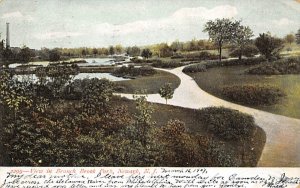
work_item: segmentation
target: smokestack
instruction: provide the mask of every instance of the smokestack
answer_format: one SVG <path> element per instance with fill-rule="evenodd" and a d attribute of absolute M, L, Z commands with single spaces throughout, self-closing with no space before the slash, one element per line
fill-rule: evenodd
<path fill-rule="evenodd" d="M 10 43 L 9 30 L 9 23 L 6 23 L 6 48 L 10 48 Z"/>

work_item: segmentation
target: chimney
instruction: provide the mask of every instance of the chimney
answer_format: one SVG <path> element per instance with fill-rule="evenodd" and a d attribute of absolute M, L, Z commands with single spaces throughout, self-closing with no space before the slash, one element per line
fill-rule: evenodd
<path fill-rule="evenodd" d="M 10 48 L 10 43 L 9 30 L 9 23 L 6 23 L 6 48 Z"/>

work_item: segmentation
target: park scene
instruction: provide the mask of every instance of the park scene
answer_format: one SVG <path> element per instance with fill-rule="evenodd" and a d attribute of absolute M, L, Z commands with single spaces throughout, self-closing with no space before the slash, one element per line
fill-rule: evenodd
<path fill-rule="evenodd" d="M 103 1 L 55 0 L 48 2 L 41 0 L 27 2 L 2 0 L 0 6 L 0 166 L 58 166 L 67 167 L 71 166 L 172 167 L 300 167 L 300 2 L 296 0 L 264 1 L 188 1 L 136 1 L 132 0 L 120 1 Z"/>

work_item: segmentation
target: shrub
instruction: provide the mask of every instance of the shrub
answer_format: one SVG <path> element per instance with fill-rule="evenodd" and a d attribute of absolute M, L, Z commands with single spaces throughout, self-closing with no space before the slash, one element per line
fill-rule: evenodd
<path fill-rule="evenodd" d="M 273 86 L 265 85 L 266 86 L 258 85 L 235 85 L 231 86 L 226 86 L 222 88 L 222 95 L 224 95 L 228 100 L 244 104 L 253 105 L 270 105 L 275 104 L 285 95 L 280 89 Z"/>
<path fill-rule="evenodd" d="M 245 72 L 249 74 L 268 75 L 289 74 L 299 74 L 300 72 L 300 58 L 298 57 L 294 58 L 291 58 L 281 59 L 274 62 L 269 63 L 260 65 L 256 67 L 251 68 Z"/>
<path fill-rule="evenodd" d="M 206 66 L 207 65 L 199 63 L 197 64 L 190 65 L 184 68 L 183 71 L 185 73 L 190 73 L 201 72 L 205 72 L 207 71 Z"/>
<path fill-rule="evenodd" d="M 255 57 L 253 56 L 259 53 L 259 52 L 255 45 L 246 45 L 243 50 L 242 52 L 244 52 L 241 54 L 247 57 Z M 229 56 L 232 57 L 239 57 L 240 53 L 240 49 L 239 49 L 233 48 L 235 49 L 231 49 Z"/>
<path fill-rule="evenodd" d="M 133 67 L 135 66 L 131 66 L 125 67 L 127 66 L 123 66 L 119 68 L 117 68 L 113 71 L 112 75 L 119 77 L 129 77 L 146 76 L 150 76 L 155 74 L 156 72 L 152 67 L 146 66 L 141 67 L 137 68 Z"/>
<path fill-rule="evenodd" d="M 252 135 L 255 128 L 255 125 L 253 117 L 247 114 L 242 113 L 236 110 L 233 110 L 222 107 L 208 107 L 210 108 L 206 108 L 199 110 L 199 115 L 207 127 L 207 130 L 215 134 L 215 136 L 219 137 L 226 140 L 237 140 L 243 138 L 249 137 Z"/>
<path fill-rule="evenodd" d="M 218 55 L 210 53 L 206 51 L 202 51 L 199 53 L 194 53 L 186 54 L 184 55 L 184 59 L 180 60 L 183 61 L 193 61 L 210 60 L 216 60 L 220 57 Z M 224 59 L 227 57 L 221 57 Z"/>
<path fill-rule="evenodd" d="M 260 58 L 256 58 L 242 59 L 241 60 L 237 59 L 226 60 L 219 62 L 221 61 L 212 61 L 206 62 L 204 61 L 197 64 L 190 65 L 184 68 L 183 71 L 183 72 L 187 73 L 204 72 L 208 69 L 210 68 L 226 66 L 246 65 L 254 65 L 259 64 L 267 60 L 263 59 L 265 58 L 258 57 Z"/>
<path fill-rule="evenodd" d="M 179 62 L 173 61 L 156 61 L 153 63 L 152 64 L 153 67 L 162 68 L 174 68 L 179 67 L 184 65 L 184 64 Z"/>

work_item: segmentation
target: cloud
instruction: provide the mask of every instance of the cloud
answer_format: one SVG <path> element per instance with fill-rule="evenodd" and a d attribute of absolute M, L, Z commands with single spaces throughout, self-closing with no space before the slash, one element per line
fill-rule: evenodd
<path fill-rule="evenodd" d="M 0 17 L 3 19 L 9 20 L 12 19 L 19 20 L 32 21 L 34 20 L 32 16 L 28 15 L 24 15 L 20 12 L 18 11 L 14 11 L 16 12 L 9 12 L 5 13 Z"/>
<path fill-rule="evenodd" d="M 222 6 L 218 6 L 211 9 L 208 9 L 204 7 L 188 8 L 183 8 L 178 10 L 169 17 L 153 20 L 145 20 L 132 22 L 119 25 L 115 25 L 108 23 L 103 23 L 96 25 L 95 29 L 99 35 L 125 35 L 137 33 L 158 32 L 164 30 L 172 30 L 181 29 L 178 27 L 189 27 L 192 25 L 202 27 L 207 20 L 219 18 L 231 18 L 235 17 L 238 13 L 237 8 L 229 5 L 224 5 Z"/>
<path fill-rule="evenodd" d="M 278 20 L 273 20 L 272 23 L 278 26 L 287 26 L 295 24 L 295 22 L 294 21 L 287 18 L 282 18 Z"/>
<path fill-rule="evenodd" d="M 232 18 L 236 16 L 238 12 L 236 8 L 237 7 L 235 7 L 228 5 L 224 5 L 222 6 L 218 6 L 211 9 L 208 9 L 204 7 L 188 8 L 183 8 L 177 11 L 173 14 L 173 17 L 180 19 L 201 19 L 206 20 L 220 18 Z"/>
<path fill-rule="evenodd" d="M 8 18 L 18 18 L 23 17 L 22 13 L 21 13 L 18 11 L 14 12 L 10 12 L 3 14 L 1 18 L 5 19 Z"/>
<path fill-rule="evenodd" d="M 59 38 L 68 38 L 76 36 L 80 36 L 84 34 L 76 32 L 48 32 L 46 33 L 41 34 L 37 34 L 36 33 L 35 38 L 42 40 L 61 39 Z"/>

